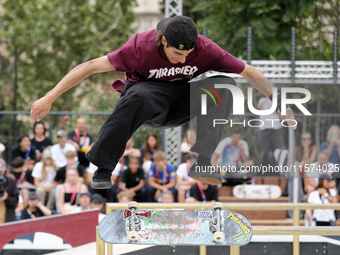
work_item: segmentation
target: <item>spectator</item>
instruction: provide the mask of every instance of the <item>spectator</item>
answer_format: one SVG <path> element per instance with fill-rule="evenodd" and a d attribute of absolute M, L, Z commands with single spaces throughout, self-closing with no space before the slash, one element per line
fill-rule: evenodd
<path fill-rule="evenodd" d="M 60 129 L 57 133 L 57 139 L 58 143 L 52 146 L 51 150 L 52 154 L 52 157 L 56 165 L 60 168 L 60 167 L 64 167 L 67 163 L 66 156 L 66 152 L 71 151 L 75 151 L 76 153 L 76 149 L 72 144 L 68 143 L 67 144 L 67 139 L 65 131 L 61 130 Z"/>
<path fill-rule="evenodd" d="M 260 120 L 262 120 L 264 124 L 260 128 L 260 155 L 270 152 L 274 153 L 273 152 L 277 149 L 282 149 L 284 146 L 284 142 L 282 132 L 282 127 L 280 123 L 280 119 L 276 113 L 265 115 L 260 115 Z M 257 108 L 261 110 L 267 110 L 271 108 L 272 104 L 271 100 L 267 97 L 261 97 L 258 103 Z M 271 120 L 273 121 L 266 121 Z"/>
<path fill-rule="evenodd" d="M 18 140 L 18 144 L 13 146 L 11 149 L 10 157 L 11 161 L 18 157 L 20 157 L 24 159 L 25 165 L 25 169 L 27 169 L 32 170 L 36 161 L 36 148 L 32 146 L 31 147 L 31 142 L 28 136 L 29 135 L 24 134 L 23 136 L 22 134 Z"/>
<path fill-rule="evenodd" d="M 329 159 L 329 162 L 338 165 L 340 164 L 340 130 L 339 126 L 335 125 L 332 125 L 329 129 L 327 133 L 327 141 L 323 142 L 320 147 L 320 151 L 325 151 Z M 340 176 L 336 176 L 336 186 L 340 191 Z"/>
<path fill-rule="evenodd" d="M 34 138 L 31 139 L 31 143 L 36 149 L 36 160 L 39 161 L 41 160 L 42 153 L 44 150 L 46 148 L 53 145 L 51 140 L 47 137 L 46 136 L 46 132 L 47 130 L 45 125 L 44 122 L 40 121 L 34 123 L 33 130 Z"/>
<path fill-rule="evenodd" d="M 21 211 L 21 218 L 22 220 L 27 219 L 34 219 L 37 217 L 48 216 L 52 215 L 52 211 L 50 209 L 43 205 L 43 203 L 39 200 L 39 196 L 34 192 L 31 192 L 29 195 L 28 205 L 25 209 Z"/>
<path fill-rule="evenodd" d="M 242 140 L 242 135 L 241 130 L 235 128 L 232 132 L 231 136 L 224 139 L 219 143 L 215 151 L 212 156 L 211 160 L 213 165 L 220 165 L 221 167 L 226 166 L 229 170 L 231 166 L 232 167 L 238 169 L 242 166 L 253 166 L 254 162 L 249 159 L 249 152 L 248 145 L 246 141 Z M 226 177 L 228 182 L 232 184 L 238 184 L 241 180 L 230 178 L 227 172 Z M 242 179 L 241 183 L 244 180 Z"/>
<path fill-rule="evenodd" d="M 314 162 L 316 158 L 317 154 L 317 147 L 312 141 L 312 137 L 310 133 L 309 132 L 305 132 L 301 134 L 300 144 L 297 146 L 296 151 L 296 160 L 298 161 L 301 168 L 304 169 L 310 164 Z"/>
<path fill-rule="evenodd" d="M 91 134 L 87 132 L 86 133 L 87 122 L 85 118 L 78 118 L 77 121 L 76 125 L 76 129 L 73 130 L 69 132 L 67 136 L 69 143 L 70 143 L 76 148 L 80 165 L 81 165 L 85 168 L 89 166 L 89 162 L 85 156 L 85 154 L 93 144 L 94 140 Z"/>
<path fill-rule="evenodd" d="M 5 147 L 1 142 L 0 145 L 0 158 L 1 158 L 4 151 L 5 151 Z"/>
<path fill-rule="evenodd" d="M 118 203 L 128 203 L 132 201 L 133 197 L 129 192 L 125 191 L 122 191 L 117 194 Z"/>
<path fill-rule="evenodd" d="M 160 192 L 162 191 L 171 190 L 176 195 L 176 188 L 175 190 L 176 180 L 176 175 L 174 167 L 172 165 L 167 163 L 166 158 L 166 154 L 161 151 L 157 151 L 154 155 L 154 162 L 151 167 L 148 173 L 148 181 L 149 187 L 147 187 L 147 202 L 160 201 Z"/>
<path fill-rule="evenodd" d="M 34 179 L 32 175 L 32 171 L 29 169 L 25 169 L 25 163 L 22 157 L 16 157 L 11 163 L 12 169 L 12 173 L 15 178 L 15 182 L 17 187 L 20 191 L 23 201 L 23 208 L 27 208 L 28 202 L 29 189 L 35 189 L 34 183 Z"/>
<path fill-rule="evenodd" d="M 18 190 L 13 179 L 7 176 L 6 175 L 7 168 L 5 160 L 4 161 L 1 157 L 0 160 L 0 224 L 6 222 L 14 221 L 16 220 L 15 213 L 15 208 L 17 207 L 18 201 Z"/>
<path fill-rule="evenodd" d="M 153 157 L 155 152 L 159 150 L 160 150 L 160 145 L 157 138 L 155 134 L 151 133 L 149 133 L 146 138 L 145 146 L 141 150 L 140 164 L 141 164 L 143 168 L 146 173 L 149 171 L 151 165 L 154 160 Z"/>
<path fill-rule="evenodd" d="M 77 207 L 79 194 L 83 193 L 84 192 L 88 192 L 88 189 L 86 185 L 82 184 L 79 183 L 78 178 L 79 178 L 78 171 L 74 169 L 69 169 L 66 173 L 66 180 L 64 184 L 59 185 L 58 193 L 57 208 L 58 212 L 62 214 L 66 214 L 71 212 L 71 211 Z"/>
<path fill-rule="evenodd" d="M 186 155 L 190 154 L 189 153 L 190 148 L 192 144 L 195 144 L 196 140 L 196 131 L 192 130 L 187 130 L 185 134 L 184 139 L 182 143 L 180 148 L 181 156 L 181 161 L 184 162 L 186 161 Z"/>
<path fill-rule="evenodd" d="M 330 188 L 330 183 L 332 179 L 328 174 L 322 174 L 319 178 L 319 183 L 316 190 L 310 193 L 308 197 L 308 203 L 317 204 L 322 204 L 337 203 L 338 201 L 336 191 L 335 189 Z M 316 222 L 316 226 L 335 226 L 335 215 L 333 209 L 316 209 L 312 211 L 310 210 L 306 210 L 306 217 L 308 221 L 315 220 Z"/>
<path fill-rule="evenodd" d="M 139 163 L 139 159 L 136 157 L 130 157 L 129 159 L 128 168 L 123 172 L 122 177 L 119 183 L 118 188 L 123 191 L 127 191 L 130 192 L 133 197 L 133 199 L 139 202 L 144 202 L 145 200 L 145 191 L 143 187 L 144 187 L 145 181 L 144 172 L 142 168 L 140 167 Z"/>
<path fill-rule="evenodd" d="M 55 189 L 56 185 L 54 182 L 58 168 L 53 161 L 51 151 L 49 147 L 43 151 L 42 156 L 42 160 L 35 165 L 32 174 L 34 178 L 34 184 L 36 187 L 36 192 L 38 196 L 41 203 L 45 205 L 49 208 L 54 208 L 55 202 Z M 47 202 L 46 200 L 47 197 Z"/>
<path fill-rule="evenodd" d="M 321 174 L 326 174 L 330 176 L 331 176 L 331 171 L 335 169 L 335 168 L 334 164 L 329 162 L 327 153 L 325 151 L 321 152 L 320 152 L 317 158 L 317 161 L 308 165 L 308 169 L 306 164 L 305 166 L 306 178 L 304 178 L 305 185 L 305 189 L 307 193 L 307 197 L 312 191 L 315 191 L 319 183 L 319 178 Z"/>
<path fill-rule="evenodd" d="M 190 196 L 189 200 L 186 200 L 187 203 L 190 199 L 190 203 L 191 202 L 195 201 L 193 199 L 200 202 L 214 202 L 218 201 L 218 196 L 217 187 L 209 184 L 198 182 L 197 183 L 193 185 L 190 189 Z"/>
<path fill-rule="evenodd" d="M 189 195 L 189 191 L 192 185 L 196 183 L 196 181 L 189 177 L 188 178 L 188 173 L 190 166 L 190 155 L 188 154 L 186 154 L 186 162 L 181 164 L 180 165 L 177 170 L 176 173 L 176 180 L 178 192 L 178 202 L 185 202 L 185 198 Z"/>
<path fill-rule="evenodd" d="M 97 222 L 101 223 L 100 222 L 106 215 L 100 212 L 102 211 L 104 206 L 103 198 L 100 194 L 94 193 L 96 194 L 92 194 L 91 199 L 91 208 L 94 209 L 98 209 L 99 211 L 99 221 Z"/>
<path fill-rule="evenodd" d="M 79 195 L 79 206 L 71 211 L 71 213 L 77 213 L 89 210 L 91 209 L 91 194 L 88 192 L 84 192 Z"/>
<path fill-rule="evenodd" d="M 127 141 L 125 150 L 123 154 L 124 160 L 124 165 L 128 165 L 129 157 L 135 157 L 140 158 L 141 156 L 141 151 L 138 149 L 134 147 L 134 143 L 132 138 L 131 138 Z"/>
<path fill-rule="evenodd" d="M 76 163 L 78 162 L 75 159 L 77 155 L 78 154 L 74 151 L 67 151 L 65 154 L 67 163 L 66 166 L 59 168 L 56 174 L 55 181 L 59 184 L 64 183 L 66 178 L 66 173 L 68 169 L 75 169 L 78 171 L 79 177 L 79 181 L 80 183 L 84 183 L 84 174 L 85 170 L 83 166 Z"/>
<path fill-rule="evenodd" d="M 161 194 L 161 202 L 164 203 L 174 203 L 174 196 L 171 190 L 165 190 L 167 191 L 162 191 Z"/>

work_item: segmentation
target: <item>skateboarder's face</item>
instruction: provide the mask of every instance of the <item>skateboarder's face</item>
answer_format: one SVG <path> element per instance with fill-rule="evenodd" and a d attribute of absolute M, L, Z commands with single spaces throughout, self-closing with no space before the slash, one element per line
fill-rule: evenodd
<path fill-rule="evenodd" d="M 193 50 L 194 49 L 186 50 L 180 50 L 176 48 L 172 47 L 169 47 L 166 40 L 164 36 L 163 35 L 162 40 L 164 51 L 168 59 L 172 64 L 185 63 L 187 57 Z"/>

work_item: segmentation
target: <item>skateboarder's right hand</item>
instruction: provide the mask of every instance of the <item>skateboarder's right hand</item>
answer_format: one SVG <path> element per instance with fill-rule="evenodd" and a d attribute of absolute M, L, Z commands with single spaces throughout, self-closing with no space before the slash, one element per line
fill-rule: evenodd
<path fill-rule="evenodd" d="M 31 110 L 31 120 L 34 121 L 39 121 L 49 112 L 51 108 L 52 102 L 50 99 L 45 96 L 33 103 Z"/>

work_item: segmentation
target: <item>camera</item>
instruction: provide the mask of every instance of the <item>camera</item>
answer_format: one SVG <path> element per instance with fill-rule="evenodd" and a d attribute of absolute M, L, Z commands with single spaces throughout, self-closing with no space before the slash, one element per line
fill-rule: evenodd
<path fill-rule="evenodd" d="M 0 175 L 0 197 L 3 197 L 5 193 L 5 191 L 7 180 L 4 175 Z"/>

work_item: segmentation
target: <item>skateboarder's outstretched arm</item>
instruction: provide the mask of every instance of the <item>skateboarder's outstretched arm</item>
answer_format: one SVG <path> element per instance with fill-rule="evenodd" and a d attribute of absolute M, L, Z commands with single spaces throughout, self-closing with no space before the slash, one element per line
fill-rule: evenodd
<path fill-rule="evenodd" d="M 109 61 L 107 56 L 103 56 L 83 63 L 77 66 L 68 73 L 58 84 L 43 97 L 33 103 L 31 110 L 31 117 L 32 121 L 38 121 L 42 119 L 50 110 L 52 104 L 59 95 L 76 85 L 90 75 L 96 73 L 100 73 L 114 70 L 114 68 Z"/>
<path fill-rule="evenodd" d="M 256 89 L 263 93 L 266 97 L 270 97 L 271 96 L 273 91 L 273 87 L 268 79 L 259 71 L 253 67 L 247 64 L 246 63 L 244 70 L 239 74 L 248 80 Z M 296 129 L 295 122 L 294 123 L 295 118 L 294 114 L 291 108 L 288 107 L 286 110 L 286 115 L 283 116 L 279 110 L 277 113 L 282 121 L 283 120 L 286 119 L 288 125 L 293 127 L 293 129 Z"/>

